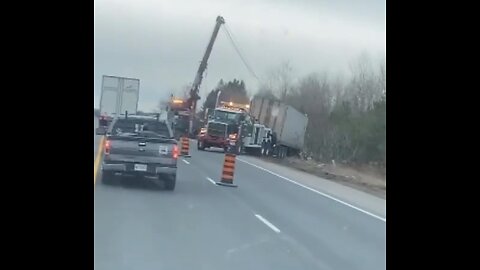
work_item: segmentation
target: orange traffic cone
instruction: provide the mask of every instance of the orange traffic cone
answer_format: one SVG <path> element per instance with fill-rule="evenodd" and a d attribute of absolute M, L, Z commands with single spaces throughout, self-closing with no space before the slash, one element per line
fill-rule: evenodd
<path fill-rule="evenodd" d="M 188 137 L 182 136 L 181 139 L 181 156 L 186 157 L 192 157 L 189 154 L 189 141 Z"/>
<path fill-rule="evenodd" d="M 235 162 L 236 154 L 227 153 L 226 152 L 224 161 L 222 174 L 220 182 L 216 182 L 217 186 L 218 185 L 233 187 L 237 187 L 237 185 L 233 184 L 233 179 L 235 166 Z"/>

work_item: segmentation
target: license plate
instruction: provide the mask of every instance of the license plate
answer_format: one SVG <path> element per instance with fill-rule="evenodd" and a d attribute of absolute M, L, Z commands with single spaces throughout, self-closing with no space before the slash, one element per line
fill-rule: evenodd
<path fill-rule="evenodd" d="M 143 164 L 136 164 L 134 165 L 134 169 L 135 171 L 139 171 L 146 172 L 147 170 L 147 165 Z"/>
<path fill-rule="evenodd" d="M 160 146 L 159 151 L 161 154 L 168 154 L 168 147 L 166 146 Z"/>

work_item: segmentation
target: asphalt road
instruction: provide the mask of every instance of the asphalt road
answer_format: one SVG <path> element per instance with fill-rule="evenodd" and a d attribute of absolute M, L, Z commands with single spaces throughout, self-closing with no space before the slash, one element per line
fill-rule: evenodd
<path fill-rule="evenodd" d="M 234 180 L 238 187 L 232 188 L 214 185 L 210 180 L 217 181 L 220 176 L 224 157 L 222 153 L 198 151 L 192 141 L 190 151 L 192 158 L 179 159 L 176 189 L 172 192 L 152 187 L 152 183 L 127 178 L 116 186 L 102 185 L 100 168 L 94 181 L 95 195 L 94 254 L 95 270 L 148 269 L 341 269 L 351 270 L 358 269 L 374 270 L 386 268 L 386 220 L 375 217 L 285 180 L 278 176 L 237 159 Z M 101 136 L 94 136 L 94 163 L 97 156 Z"/>

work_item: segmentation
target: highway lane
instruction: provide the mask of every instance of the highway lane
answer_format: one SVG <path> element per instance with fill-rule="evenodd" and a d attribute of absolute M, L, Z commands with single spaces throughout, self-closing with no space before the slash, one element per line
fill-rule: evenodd
<path fill-rule="evenodd" d="M 190 165 L 178 160 L 177 189 L 173 192 L 151 189 L 149 184 L 135 184 L 134 178 L 118 186 L 105 186 L 100 183 L 101 175 L 100 171 L 95 188 L 95 269 L 330 269 L 385 269 L 385 223 L 309 191 L 277 179 L 272 175 L 238 161 L 234 179 L 239 188 L 229 188 L 213 185 L 207 178 L 218 180 L 223 160 L 223 154 L 196 151 L 192 142 Z M 99 136 L 95 136 L 94 151 L 98 146 Z"/>
<path fill-rule="evenodd" d="M 290 255 L 274 232 L 257 220 L 253 212 L 229 198 L 228 193 L 218 192 L 217 187 L 204 179 L 201 172 L 189 168 L 182 161 L 179 165 L 178 185 L 174 192 L 150 190 L 148 185 L 125 185 L 118 187 L 104 186 L 98 183 L 95 190 L 95 269 L 317 269 L 310 262 L 294 255 Z"/>
<path fill-rule="evenodd" d="M 291 244 L 303 251 L 302 256 L 310 259 L 319 266 L 326 265 L 333 269 L 385 269 L 386 231 L 386 222 L 370 216 L 306 189 L 282 180 L 269 173 L 237 160 L 234 180 L 238 186 L 239 192 L 229 192 L 232 199 L 267 218 L 282 231 L 286 246 Z M 223 154 L 203 152 L 193 149 L 191 165 L 201 168 L 218 180 L 221 170 L 223 159 Z"/>

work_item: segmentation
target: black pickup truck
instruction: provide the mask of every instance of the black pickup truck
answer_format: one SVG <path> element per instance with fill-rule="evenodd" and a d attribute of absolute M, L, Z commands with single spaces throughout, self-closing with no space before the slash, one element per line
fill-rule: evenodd
<path fill-rule="evenodd" d="M 144 178 L 146 177 L 165 182 L 166 189 L 174 191 L 176 182 L 177 162 L 179 151 L 177 142 L 173 137 L 173 133 L 170 127 L 166 122 L 154 117 L 146 116 L 129 115 L 121 118 L 115 118 L 109 127 L 106 137 L 104 148 L 104 157 L 102 165 L 102 183 L 107 184 L 111 184 L 115 175 L 131 175 Z"/>

